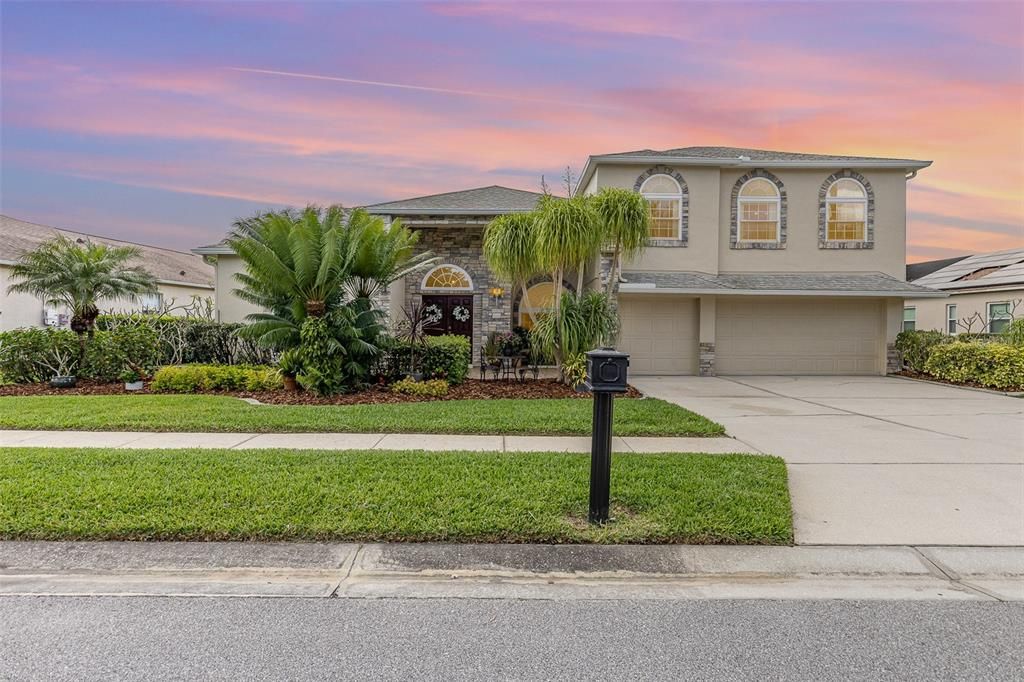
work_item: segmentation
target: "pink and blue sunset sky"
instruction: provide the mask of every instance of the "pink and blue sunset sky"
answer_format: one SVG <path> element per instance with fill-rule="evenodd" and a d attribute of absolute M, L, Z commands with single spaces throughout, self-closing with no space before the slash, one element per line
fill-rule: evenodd
<path fill-rule="evenodd" d="M 588 154 L 709 144 L 934 160 L 909 186 L 909 260 L 1024 246 L 1024 2 L 946 2 L 492 3 L 192 3 L 2 2 L 2 10 L 2 212 L 25 220 L 185 250 L 220 239 L 234 218 L 265 208 L 311 203 L 355 205 L 492 184 L 537 190 L 542 173 L 555 187 L 566 164 L 580 170 Z"/>

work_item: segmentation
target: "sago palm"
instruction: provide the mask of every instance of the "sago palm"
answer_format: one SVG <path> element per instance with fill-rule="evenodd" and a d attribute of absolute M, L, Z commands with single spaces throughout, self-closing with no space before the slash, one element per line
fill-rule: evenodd
<path fill-rule="evenodd" d="M 532 319 L 534 312 L 527 295 L 527 287 L 531 278 L 543 271 L 540 262 L 538 250 L 536 225 L 537 213 L 517 213 L 498 216 L 489 223 L 485 232 L 483 244 L 483 252 L 490 268 L 497 276 L 507 280 L 517 289 L 522 292 L 522 304 Z"/>
<path fill-rule="evenodd" d="M 84 359 L 87 341 L 94 331 L 100 301 L 137 300 L 139 295 L 156 292 L 156 280 L 142 266 L 130 264 L 141 257 L 139 249 L 132 246 L 112 246 L 87 239 L 80 243 L 61 235 L 24 254 L 12 267 L 10 277 L 16 282 L 8 287 L 8 293 L 25 293 L 39 297 L 48 304 L 67 306 L 71 315 L 71 328 L 79 336 L 79 367 Z"/>
<path fill-rule="evenodd" d="M 440 259 L 429 252 L 415 253 L 419 235 L 403 226 L 398 219 L 387 226 L 380 216 L 372 216 L 362 209 L 355 209 L 349 216 L 347 227 L 356 246 L 356 254 L 350 271 L 353 277 L 350 288 L 355 298 L 371 299 L 392 283 L 408 275 L 437 263 Z"/>
<path fill-rule="evenodd" d="M 600 190 L 593 199 L 593 205 L 603 231 L 604 241 L 612 250 L 611 261 L 605 288 L 606 295 L 611 296 L 619 276 L 622 259 L 634 259 L 647 244 L 649 232 L 649 211 L 648 202 L 638 193 L 627 189 L 610 187 Z"/>

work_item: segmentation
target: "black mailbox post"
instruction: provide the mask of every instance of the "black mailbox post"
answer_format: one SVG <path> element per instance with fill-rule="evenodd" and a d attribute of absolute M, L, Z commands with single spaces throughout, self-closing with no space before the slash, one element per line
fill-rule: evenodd
<path fill-rule="evenodd" d="M 609 512 L 612 441 L 613 394 L 626 392 L 628 388 L 627 381 L 628 355 L 610 348 L 601 348 L 587 352 L 587 377 L 584 386 L 594 394 L 589 502 L 589 520 L 593 523 L 602 523 L 608 520 Z"/>

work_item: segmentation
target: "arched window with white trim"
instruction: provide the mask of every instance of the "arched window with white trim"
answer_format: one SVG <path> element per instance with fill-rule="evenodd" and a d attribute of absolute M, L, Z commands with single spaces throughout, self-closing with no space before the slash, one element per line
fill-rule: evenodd
<path fill-rule="evenodd" d="M 524 292 L 518 306 L 518 325 L 531 330 L 538 316 L 542 313 L 552 310 L 554 305 L 554 284 L 550 281 L 542 281 L 528 287 Z"/>
<path fill-rule="evenodd" d="M 825 237 L 827 241 L 844 241 L 861 242 L 867 240 L 868 194 L 864 186 L 855 178 L 845 177 L 837 180 L 829 186 L 825 199 L 826 216 Z"/>
<path fill-rule="evenodd" d="M 680 239 L 682 232 L 682 190 L 678 182 L 668 174 L 656 174 L 647 178 L 640 187 L 640 194 L 649 202 L 650 220 L 650 227 L 649 236 L 653 239 Z"/>
<path fill-rule="evenodd" d="M 472 278 L 464 269 L 454 264 L 444 264 L 434 268 L 425 274 L 421 283 L 421 290 L 473 290 Z"/>
<path fill-rule="evenodd" d="M 763 177 L 755 177 L 744 183 L 740 189 L 737 198 L 738 242 L 778 242 L 780 238 L 781 197 L 778 187 L 771 181 Z"/>

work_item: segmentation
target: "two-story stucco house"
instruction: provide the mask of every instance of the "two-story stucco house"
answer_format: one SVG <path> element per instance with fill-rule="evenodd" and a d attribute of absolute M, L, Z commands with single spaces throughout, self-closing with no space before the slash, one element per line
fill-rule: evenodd
<path fill-rule="evenodd" d="M 897 368 L 892 344 L 903 323 L 903 298 L 945 295 L 905 282 L 906 184 L 928 161 L 805 154 L 716 147 L 694 147 L 662 151 L 642 151 L 590 156 L 581 174 L 578 192 L 590 194 L 609 186 L 632 188 L 649 199 L 652 213 L 650 244 L 638 261 L 625 263 L 617 295 L 622 324 L 619 347 L 631 355 L 631 371 L 638 374 L 878 374 Z M 494 186 L 371 205 L 365 209 L 390 221 L 397 218 L 421 233 L 421 247 L 441 256 L 441 265 L 393 285 L 389 294 L 392 312 L 409 301 L 423 300 L 442 311 L 441 329 L 471 337 L 475 358 L 486 334 L 532 324 L 521 303 L 525 293 L 535 310 L 549 303 L 552 284 L 539 276 L 523 293 L 496 279 L 486 266 L 481 247 L 485 225 L 497 214 L 533 210 L 541 194 Z M 217 259 L 217 307 L 222 321 L 241 319 L 249 311 L 230 291 L 241 262 L 222 244 L 194 250 Z M 591 286 L 601 286 L 605 264 L 594 263 L 584 280 Z"/>

